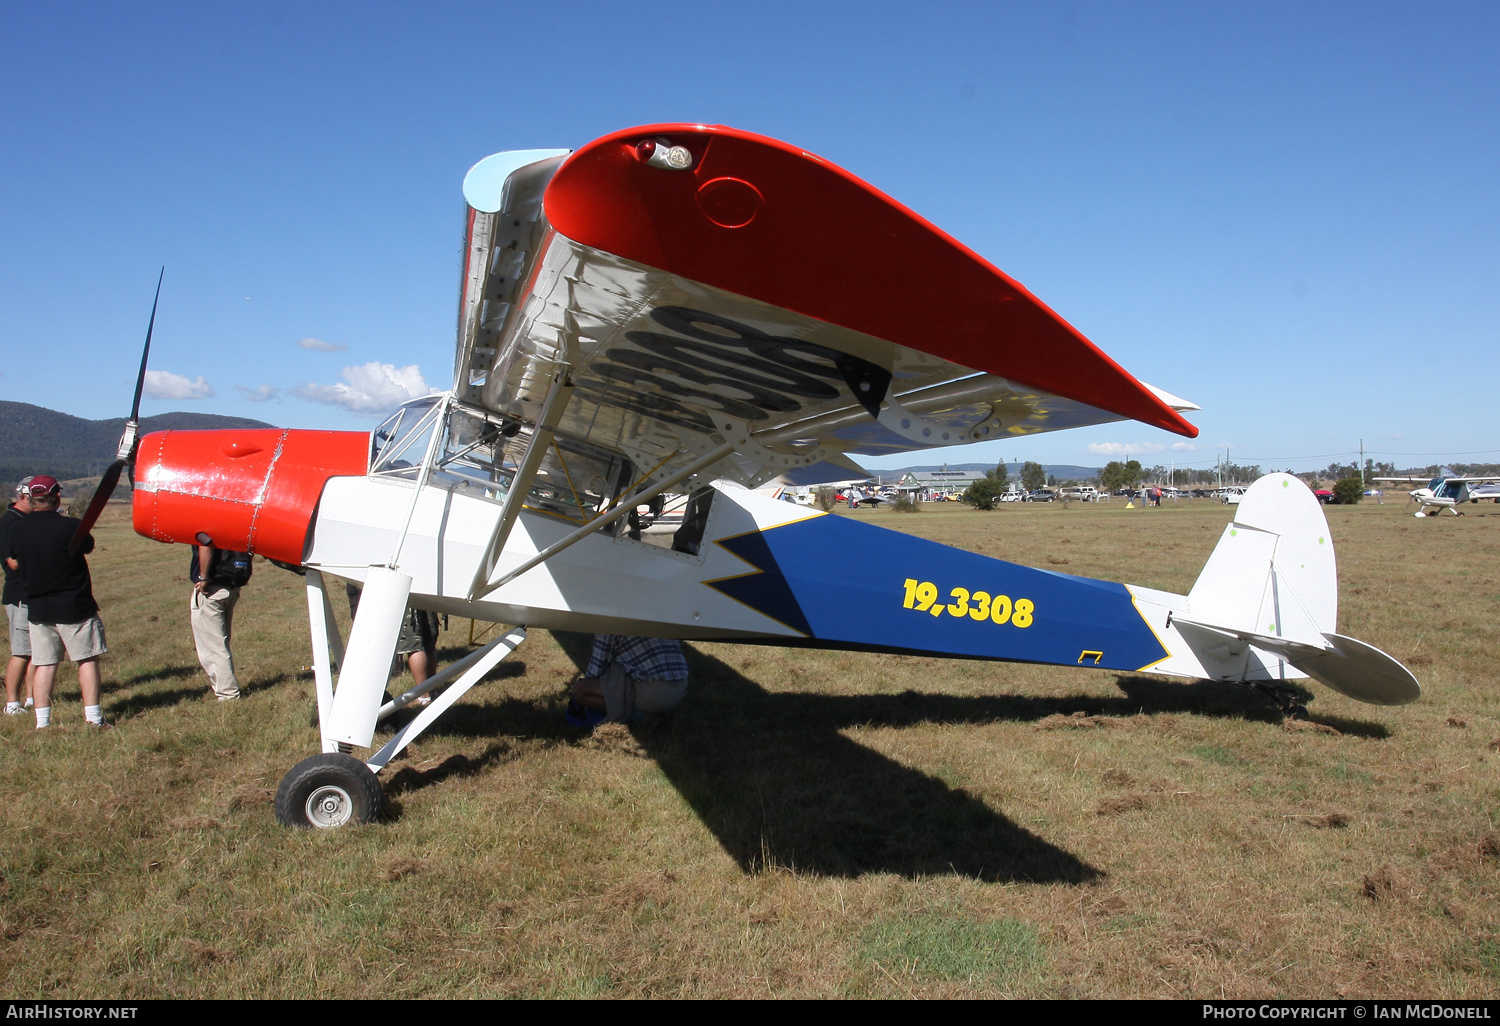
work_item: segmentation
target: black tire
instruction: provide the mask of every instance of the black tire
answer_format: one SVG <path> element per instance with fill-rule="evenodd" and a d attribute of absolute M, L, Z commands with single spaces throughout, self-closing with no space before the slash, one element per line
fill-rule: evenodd
<path fill-rule="evenodd" d="M 297 765 L 284 777 L 278 789 L 275 801 L 275 815 L 282 825 L 304 828 L 328 829 L 353 824 L 366 824 L 379 821 L 382 815 L 383 797 L 380 782 L 364 763 L 350 755 L 342 753 L 325 753 L 310 757 Z"/>

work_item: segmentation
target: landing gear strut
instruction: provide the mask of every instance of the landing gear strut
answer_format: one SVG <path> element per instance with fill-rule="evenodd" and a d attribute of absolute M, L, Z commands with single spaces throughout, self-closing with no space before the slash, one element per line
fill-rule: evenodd
<path fill-rule="evenodd" d="M 324 751 L 297 764 L 282 781 L 274 801 L 277 818 L 283 825 L 319 829 L 378 822 L 383 808 L 381 785 L 377 774 L 523 642 L 526 630 L 515 626 L 393 700 L 382 694 L 396 637 L 394 626 L 373 644 L 390 643 L 375 659 L 365 658 L 361 677 L 352 671 L 332 612 L 321 571 L 307 568 L 307 588 L 318 703 L 318 719 Z M 373 745 L 376 724 L 439 688 L 443 690 L 407 722 L 397 727 L 391 739 L 363 761 L 352 752 Z M 345 716 L 339 720 L 333 677 L 336 668 L 342 671 L 339 694 L 346 700 Z M 380 607 L 371 603 L 371 588 L 367 585 L 358 617 Z M 363 644 L 369 657 L 370 639 L 356 643 L 351 635 L 351 646 Z M 405 597 L 404 591 L 392 607 L 399 613 Z"/>
<path fill-rule="evenodd" d="M 1298 720 L 1307 720 L 1310 714 L 1302 700 L 1302 694 L 1298 689 L 1279 686 L 1268 682 L 1252 682 L 1251 686 L 1269 697 L 1275 703 L 1286 718 Z"/>

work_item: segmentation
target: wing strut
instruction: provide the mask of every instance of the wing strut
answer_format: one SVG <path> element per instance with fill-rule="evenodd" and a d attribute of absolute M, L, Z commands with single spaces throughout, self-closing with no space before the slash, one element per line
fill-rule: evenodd
<path fill-rule="evenodd" d="M 399 569 L 401 556 L 417 504 L 428 481 L 447 426 L 447 416 L 454 399 L 453 392 L 448 392 L 423 419 L 432 418 L 432 435 L 428 441 L 423 460 L 406 516 L 390 559 L 385 565 L 392 570 Z M 420 430 L 420 421 L 416 430 Z"/>
<path fill-rule="evenodd" d="M 682 467 L 651 487 L 620 500 L 614 508 L 591 521 L 525 561 L 493 583 L 487 584 L 474 595 L 474 601 L 496 590 L 604 527 L 625 516 L 639 504 L 667 491 L 694 475 L 731 455 L 735 450 L 734 442 L 725 442 Z"/>
<path fill-rule="evenodd" d="M 575 390 L 566 366 L 560 366 L 555 373 L 541 412 L 537 419 L 526 451 L 511 480 L 499 518 L 493 530 L 470 585 L 467 598 L 471 602 L 494 589 L 485 587 L 528 494 L 530 487 L 555 436 L 555 431 Z"/>

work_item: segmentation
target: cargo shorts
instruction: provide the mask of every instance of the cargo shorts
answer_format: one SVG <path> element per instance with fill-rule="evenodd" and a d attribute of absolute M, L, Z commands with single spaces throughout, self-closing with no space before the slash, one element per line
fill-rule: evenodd
<path fill-rule="evenodd" d="M 95 615 L 84 621 L 70 624 L 49 624 L 31 623 L 29 632 L 33 664 L 39 666 L 53 665 L 61 662 L 65 653 L 75 663 L 99 657 L 107 652 L 103 625 L 99 616 Z"/>
<path fill-rule="evenodd" d="M 12 656 L 30 657 L 31 649 L 26 604 L 5 604 L 10 652 Z"/>

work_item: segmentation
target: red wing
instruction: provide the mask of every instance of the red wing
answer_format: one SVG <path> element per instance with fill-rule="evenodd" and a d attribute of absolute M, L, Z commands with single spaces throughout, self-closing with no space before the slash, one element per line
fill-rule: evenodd
<path fill-rule="evenodd" d="M 562 164 L 545 192 L 545 214 L 553 229 L 575 242 L 698 283 L 934 356 L 942 360 L 1190 437 L 1198 430 L 1016 281 L 917 215 L 837 166 L 776 140 L 719 126 L 658 125 L 617 132 L 583 147 Z M 686 148 L 692 155 L 691 170 L 679 171 L 644 162 L 639 144 L 659 140 Z"/>

